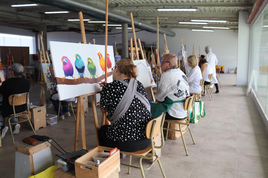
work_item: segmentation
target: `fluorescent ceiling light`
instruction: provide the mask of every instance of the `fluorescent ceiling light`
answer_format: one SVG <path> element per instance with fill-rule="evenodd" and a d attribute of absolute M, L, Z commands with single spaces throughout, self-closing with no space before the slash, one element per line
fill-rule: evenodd
<path fill-rule="evenodd" d="M 88 21 L 88 23 L 105 23 L 105 21 Z"/>
<path fill-rule="evenodd" d="M 205 25 L 209 23 L 204 22 L 179 22 L 179 24 L 198 24 Z"/>
<path fill-rule="evenodd" d="M 73 22 L 77 22 L 81 20 L 79 19 L 68 19 L 68 21 Z M 91 19 L 83 19 L 83 21 L 89 21 Z"/>
<path fill-rule="evenodd" d="M 56 14 L 69 13 L 69 11 L 52 11 L 48 12 L 45 12 L 45 14 Z"/>
<path fill-rule="evenodd" d="M 264 25 L 263 27 L 268 27 L 268 25 Z"/>
<path fill-rule="evenodd" d="M 195 31 L 208 32 L 214 32 L 214 30 L 210 30 L 202 29 L 192 29 L 190 30 Z"/>
<path fill-rule="evenodd" d="M 119 24 L 108 24 L 108 26 L 112 26 L 117 27 L 115 26 L 120 27 L 123 25 Z M 104 27 L 106 24 L 103 24 Z"/>
<path fill-rule="evenodd" d="M 123 28 L 121 27 L 117 27 L 114 29 L 118 29 L 119 30 Z M 129 27 L 128 26 L 128 30 L 131 30 L 133 28 Z"/>
<path fill-rule="evenodd" d="M 230 29 L 230 27 L 219 27 L 207 26 L 203 26 L 203 28 L 216 29 Z"/>
<path fill-rule="evenodd" d="M 195 22 L 214 22 L 217 23 L 215 22 L 221 23 L 225 23 L 229 21 L 225 20 L 196 20 L 194 19 L 190 21 Z"/>
<path fill-rule="evenodd" d="M 38 4 L 13 4 L 15 5 L 11 5 L 11 7 L 27 7 L 34 6 L 38 6 Z"/>
<path fill-rule="evenodd" d="M 158 8 L 157 11 L 196 11 L 199 9 L 195 8 Z"/>

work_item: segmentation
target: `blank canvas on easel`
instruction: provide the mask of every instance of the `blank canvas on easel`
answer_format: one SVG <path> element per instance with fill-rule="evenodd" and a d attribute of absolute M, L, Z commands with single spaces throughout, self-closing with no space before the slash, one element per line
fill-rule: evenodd
<path fill-rule="evenodd" d="M 138 72 L 137 80 L 138 80 L 142 83 L 145 88 L 150 87 L 155 87 L 156 85 L 153 78 L 149 64 L 147 66 L 147 61 L 144 59 L 140 60 L 134 60 L 133 62 L 135 66 L 136 64 L 137 68 L 137 74 Z"/>
<path fill-rule="evenodd" d="M 105 46 L 103 45 L 79 44 L 75 43 L 55 42 L 50 42 L 50 47 L 56 81 L 59 94 L 59 99 L 62 100 L 69 98 L 83 95 L 93 93 L 99 92 L 100 88 L 98 83 L 104 80 L 105 76 Z M 107 62 L 107 74 L 108 76 L 107 81 L 108 83 L 112 81 L 112 67 L 115 65 L 113 47 L 108 45 Z"/>

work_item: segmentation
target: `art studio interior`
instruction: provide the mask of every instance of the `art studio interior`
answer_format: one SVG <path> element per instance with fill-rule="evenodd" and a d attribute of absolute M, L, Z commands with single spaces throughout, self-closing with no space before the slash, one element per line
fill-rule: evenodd
<path fill-rule="evenodd" d="M 209 1 L 181 0 L 50 0 L 0 0 L 0 160 L 0 178 L 146 178 L 176 177 L 193 178 L 268 178 L 268 52 L 268 0 L 213 0 Z"/>

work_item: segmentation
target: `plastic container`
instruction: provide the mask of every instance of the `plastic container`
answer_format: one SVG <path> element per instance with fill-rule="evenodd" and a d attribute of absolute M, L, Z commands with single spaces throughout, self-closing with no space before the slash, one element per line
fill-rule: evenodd
<path fill-rule="evenodd" d="M 102 162 L 108 158 L 109 156 L 109 152 L 99 152 L 92 157 L 95 163 L 96 162 L 97 162 L 98 159 L 101 163 Z"/>
<path fill-rule="evenodd" d="M 46 117 L 46 121 L 47 125 L 52 125 L 57 124 L 57 115 L 53 114 L 47 114 Z"/>
<path fill-rule="evenodd" d="M 67 172 L 69 169 L 67 162 L 63 161 L 62 159 L 58 159 L 57 161 L 57 165 L 65 172 Z"/>

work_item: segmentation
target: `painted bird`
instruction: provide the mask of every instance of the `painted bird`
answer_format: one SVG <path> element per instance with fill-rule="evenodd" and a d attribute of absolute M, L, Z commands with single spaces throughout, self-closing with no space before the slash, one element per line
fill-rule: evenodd
<path fill-rule="evenodd" d="M 61 60 L 63 64 L 63 70 L 65 75 L 66 76 L 62 78 L 64 79 L 69 76 L 75 79 L 73 76 L 73 68 L 72 64 L 68 58 L 69 57 L 63 56 Z"/>
<path fill-rule="evenodd" d="M 110 59 L 110 55 L 107 53 L 107 65 L 108 69 L 111 69 L 112 68 L 112 64 Z"/>
<path fill-rule="evenodd" d="M 100 66 L 103 71 L 104 73 L 105 71 L 105 59 L 103 57 L 102 53 L 100 52 L 96 55 L 98 55 L 99 59 Z M 112 68 L 112 64 L 110 59 L 110 55 L 108 53 L 107 55 L 107 68 L 110 69 Z"/>
<path fill-rule="evenodd" d="M 96 78 L 97 77 L 96 74 L 96 67 L 92 59 L 91 58 L 87 58 L 88 63 L 87 66 L 88 70 L 92 77 L 92 78 Z"/>
<path fill-rule="evenodd" d="M 99 58 L 99 62 L 100 66 L 104 73 L 105 71 L 105 59 L 103 57 L 101 52 L 98 52 L 97 54 Z"/>
<path fill-rule="evenodd" d="M 75 62 L 75 66 L 78 72 L 79 76 L 78 78 L 85 78 L 87 77 L 84 77 L 85 67 L 85 65 L 80 55 L 78 54 L 75 55 L 76 59 Z"/>

